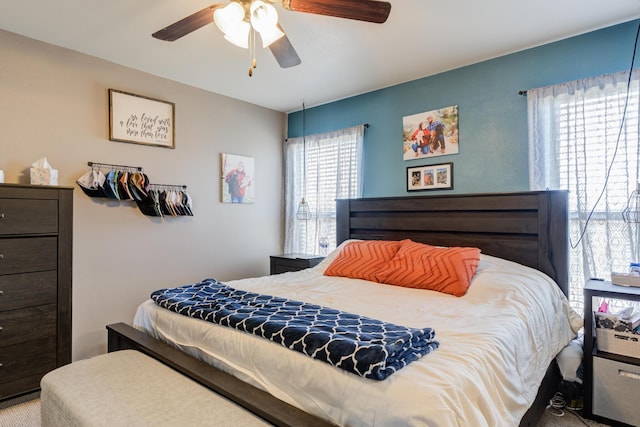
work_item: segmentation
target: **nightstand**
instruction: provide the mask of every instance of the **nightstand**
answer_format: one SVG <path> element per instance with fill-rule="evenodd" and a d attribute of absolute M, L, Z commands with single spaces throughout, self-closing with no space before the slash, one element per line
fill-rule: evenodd
<path fill-rule="evenodd" d="M 286 272 L 303 270 L 304 269 L 313 267 L 322 261 L 325 257 L 317 255 L 297 254 L 282 254 L 284 255 L 270 256 L 270 274 L 272 275 Z"/>
<path fill-rule="evenodd" d="M 631 301 L 640 301 L 640 287 L 630 287 L 615 285 L 607 281 L 589 280 L 584 287 L 584 373 L 584 416 L 612 425 L 627 425 L 636 426 L 640 425 L 640 365 L 640 359 L 599 351 L 595 337 L 595 326 L 593 310 L 593 297 Z"/>

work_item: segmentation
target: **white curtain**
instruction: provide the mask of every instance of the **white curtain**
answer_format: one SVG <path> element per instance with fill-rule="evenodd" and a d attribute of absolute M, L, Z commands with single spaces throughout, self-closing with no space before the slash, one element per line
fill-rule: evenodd
<path fill-rule="evenodd" d="M 323 251 L 335 248 L 336 242 L 336 199 L 357 198 L 362 196 L 363 181 L 362 183 L 364 124 L 332 132 L 288 139 L 285 146 L 285 253 L 319 254 Z M 312 213 L 311 220 L 300 220 L 296 218 L 297 208 L 303 196 L 309 205 Z M 320 240 L 327 241 L 328 248 L 320 250 Z"/>
<path fill-rule="evenodd" d="M 622 213 L 640 178 L 639 126 L 638 122 L 640 98 L 638 72 L 634 71 L 630 78 L 629 71 L 570 82 L 527 91 L 529 136 L 530 186 L 532 190 L 569 189 L 570 252 L 570 300 L 575 308 L 582 308 L 584 281 L 591 277 L 609 278 L 612 271 L 628 271 L 630 261 L 638 261 L 638 224 L 623 221 Z"/>

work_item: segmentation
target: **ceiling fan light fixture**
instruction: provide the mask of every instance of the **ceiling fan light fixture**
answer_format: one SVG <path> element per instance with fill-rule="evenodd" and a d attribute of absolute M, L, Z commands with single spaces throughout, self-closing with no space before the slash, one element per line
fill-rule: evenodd
<path fill-rule="evenodd" d="M 235 27 L 242 22 L 245 16 L 244 7 L 240 3 L 232 2 L 223 8 L 216 9 L 213 14 L 214 21 L 219 29 L 226 35 L 229 32 L 233 32 Z"/>
<path fill-rule="evenodd" d="M 268 47 L 273 43 L 281 38 L 286 34 L 278 28 L 278 15 L 276 9 L 271 5 L 259 0 L 254 0 L 250 6 L 250 20 L 253 28 L 260 33 L 264 48 Z"/>
<path fill-rule="evenodd" d="M 225 33 L 224 38 L 228 41 L 237 46 L 248 50 L 248 44 L 250 28 L 249 22 L 241 21 L 232 27 Z"/>
<path fill-rule="evenodd" d="M 280 39 L 285 35 L 277 26 L 271 27 L 273 28 L 263 30 L 259 32 L 263 43 L 263 49 L 268 47 L 275 42 Z"/>

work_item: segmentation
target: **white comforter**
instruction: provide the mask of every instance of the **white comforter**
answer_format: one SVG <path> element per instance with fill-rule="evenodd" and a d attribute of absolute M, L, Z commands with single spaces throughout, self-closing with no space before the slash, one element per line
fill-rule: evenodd
<path fill-rule="evenodd" d="M 134 326 L 246 381 L 297 407 L 342 426 L 516 426 L 534 399 L 547 367 L 558 352 L 569 343 L 582 323 L 580 316 L 573 311 L 555 283 L 538 271 L 498 258 L 482 255 L 478 269 L 467 294 L 461 298 L 435 292 L 385 285 L 354 279 L 326 277 L 322 274 L 335 252 L 316 267 L 299 272 L 226 282 L 233 287 L 310 302 L 412 327 L 433 327 L 441 347 L 382 381 L 365 379 L 254 336 L 180 315 L 158 307 L 150 300 L 143 303 L 135 315 Z"/>

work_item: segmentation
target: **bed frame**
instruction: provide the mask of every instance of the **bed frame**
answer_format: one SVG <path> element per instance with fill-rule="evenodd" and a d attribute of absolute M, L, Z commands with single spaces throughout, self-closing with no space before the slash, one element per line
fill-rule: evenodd
<path fill-rule="evenodd" d="M 568 223 L 566 191 L 530 192 L 354 199 L 337 201 L 337 243 L 350 239 L 375 239 L 398 240 L 409 238 L 415 241 L 444 246 L 468 246 L 479 247 L 483 253 L 514 261 L 542 271 L 555 280 L 566 296 L 568 289 Z M 107 325 L 109 352 L 125 349 L 136 349 L 161 361 L 277 426 L 328 426 L 332 424 L 304 412 L 250 385 L 154 339 L 124 323 Z M 561 378 L 555 360 L 550 366 L 533 405 L 522 419 L 520 426 L 536 426 L 550 398 L 556 390 Z"/>

